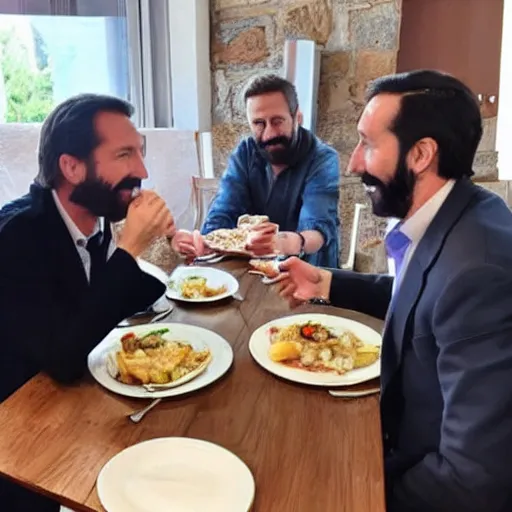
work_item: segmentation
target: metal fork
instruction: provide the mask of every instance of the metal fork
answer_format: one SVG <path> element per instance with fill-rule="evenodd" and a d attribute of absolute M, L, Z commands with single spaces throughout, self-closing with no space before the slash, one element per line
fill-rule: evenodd
<path fill-rule="evenodd" d="M 357 390 L 329 390 L 329 393 L 331 396 L 345 398 L 358 398 L 372 395 L 380 392 L 380 387 L 376 386 L 377 387 L 372 387 L 367 389 Z"/>
<path fill-rule="evenodd" d="M 162 398 L 156 398 L 148 405 L 142 409 L 134 412 L 133 413 L 129 415 L 129 418 L 132 422 L 137 423 L 141 421 L 146 414 L 148 412 L 162 401 Z"/>

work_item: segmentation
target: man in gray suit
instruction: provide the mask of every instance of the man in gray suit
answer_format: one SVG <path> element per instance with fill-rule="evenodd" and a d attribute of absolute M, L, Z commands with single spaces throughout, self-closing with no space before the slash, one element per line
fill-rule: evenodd
<path fill-rule="evenodd" d="M 387 320 L 383 336 L 381 383 L 381 412 L 389 512 L 508 512 L 512 510 L 512 272 L 512 215 L 503 200 L 470 182 L 474 156 L 482 134 L 479 105 L 471 91 L 456 78 L 433 71 L 418 71 L 381 78 L 370 85 L 367 104 L 357 127 L 361 138 L 350 160 L 350 170 L 361 177 L 377 215 L 398 218 L 401 222 L 386 236 L 386 246 L 395 263 L 396 278 L 314 268 L 294 257 L 281 264 L 280 292 L 291 301 L 326 300 L 335 306 L 357 310 Z"/>

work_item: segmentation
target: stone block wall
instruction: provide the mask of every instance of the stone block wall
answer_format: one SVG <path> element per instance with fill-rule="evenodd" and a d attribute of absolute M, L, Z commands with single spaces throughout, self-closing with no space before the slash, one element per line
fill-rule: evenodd
<path fill-rule="evenodd" d="M 343 238 L 342 262 L 347 256 L 354 206 L 356 202 L 369 203 L 358 179 L 346 175 L 346 170 L 349 157 L 357 142 L 356 124 L 363 107 L 364 93 L 367 83 L 380 76 L 395 72 L 399 45 L 402 0 L 211 0 L 211 9 L 213 109 L 213 148 L 214 168 L 217 176 L 223 172 L 227 158 L 241 137 L 249 132 L 241 93 L 246 84 L 255 74 L 282 71 L 285 38 L 303 38 L 315 40 L 321 49 L 321 61 L 317 129 L 318 136 L 338 150 L 340 156 L 342 179 L 340 204 Z M 496 112 L 485 112 L 485 134 L 475 164 L 476 178 L 508 200 L 508 183 L 498 181 L 495 148 Z M 361 251 L 367 262 L 372 259 L 371 253 L 365 252 L 365 247 L 375 248 L 384 233 L 386 222 L 376 218 L 365 209 L 360 236 Z"/>
<path fill-rule="evenodd" d="M 322 48 L 317 129 L 317 134 L 340 152 L 341 171 L 344 175 L 349 156 L 357 142 L 356 124 L 363 107 L 363 97 L 367 81 L 396 70 L 402 0 L 211 0 L 212 24 L 213 134 L 214 167 L 217 174 L 222 173 L 228 156 L 240 138 L 248 132 L 241 92 L 250 78 L 259 73 L 275 72 L 281 73 L 285 38 L 301 38 L 312 39 Z M 343 260 L 347 253 L 354 206 L 355 202 L 367 202 L 359 180 L 348 177 L 342 177 L 340 212 L 343 225 Z M 384 224 L 369 216 L 360 234 L 363 240 L 381 236 Z"/>

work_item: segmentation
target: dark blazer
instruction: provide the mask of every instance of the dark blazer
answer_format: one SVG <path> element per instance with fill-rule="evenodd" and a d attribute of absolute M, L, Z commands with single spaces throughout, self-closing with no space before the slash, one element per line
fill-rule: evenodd
<path fill-rule="evenodd" d="M 122 319 L 148 306 L 165 292 L 165 285 L 140 270 L 135 260 L 123 250 L 117 249 L 106 264 L 102 278 L 90 286 L 80 258 L 70 234 L 56 207 L 50 191 L 32 186 L 29 194 L 0 210 L 0 307 L 3 339 L 0 363 L 0 402 L 39 371 L 44 371 L 59 382 L 69 383 L 81 377 L 85 372 L 88 352 Z M 106 222 L 103 244 L 108 245 L 111 238 L 110 228 Z"/>
<path fill-rule="evenodd" d="M 390 307 L 392 278 L 334 271 L 330 300 L 337 306 L 359 310 L 386 320 L 383 341 L 381 381 L 381 412 L 387 485 L 388 511 L 393 512 L 508 512 L 512 510 L 512 472 L 510 468 L 512 453 L 512 213 L 501 199 L 466 180 L 457 182 L 413 254 L 400 287 Z"/>
<path fill-rule="evenodd" d="M 165 292 L 165 284 L 141 271 L 135 260 L 123 250 L 117 248 L 106 264 L 101 280 L 89 285 L 82 263 L 70 234 L 55 205 L 51 192 L 33 185 L 29 194 L 0 209 L 0 306 L 2 337 L 0 364 L 0 402 L 40 371 L 44 371 L 60 383 L 70 383 L 80 378 L 86 371 L 87 355 L 97 343 L 123 319 L 149 306 Z M 59 511 L 59 504 L 0 479 L 0 500 L 11 511 Z M 106 222 L 103 244 L 105 251 L 111 239 L 110 228 Z"/>

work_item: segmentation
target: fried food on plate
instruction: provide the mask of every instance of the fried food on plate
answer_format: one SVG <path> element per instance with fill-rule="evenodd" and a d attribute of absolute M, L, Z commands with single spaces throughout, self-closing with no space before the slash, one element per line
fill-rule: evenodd
<path fill-rule="evenodd" d="M 194 378 L 204 371 L 212 359 L 210 349 L 196 350 L 188 343 L 182 341 L 168 340 L 162 336 L 170 330 L 166 329 L 150 331 L 141 337 L 130 331 L 121 338 L 121 349 L 110 353 L 107 362 L 107 370 L 115 378 L 124 384 L 137 385 L 145 385 L 149 384 L 170 386 L 171 385 L 179 385 Z"/>

